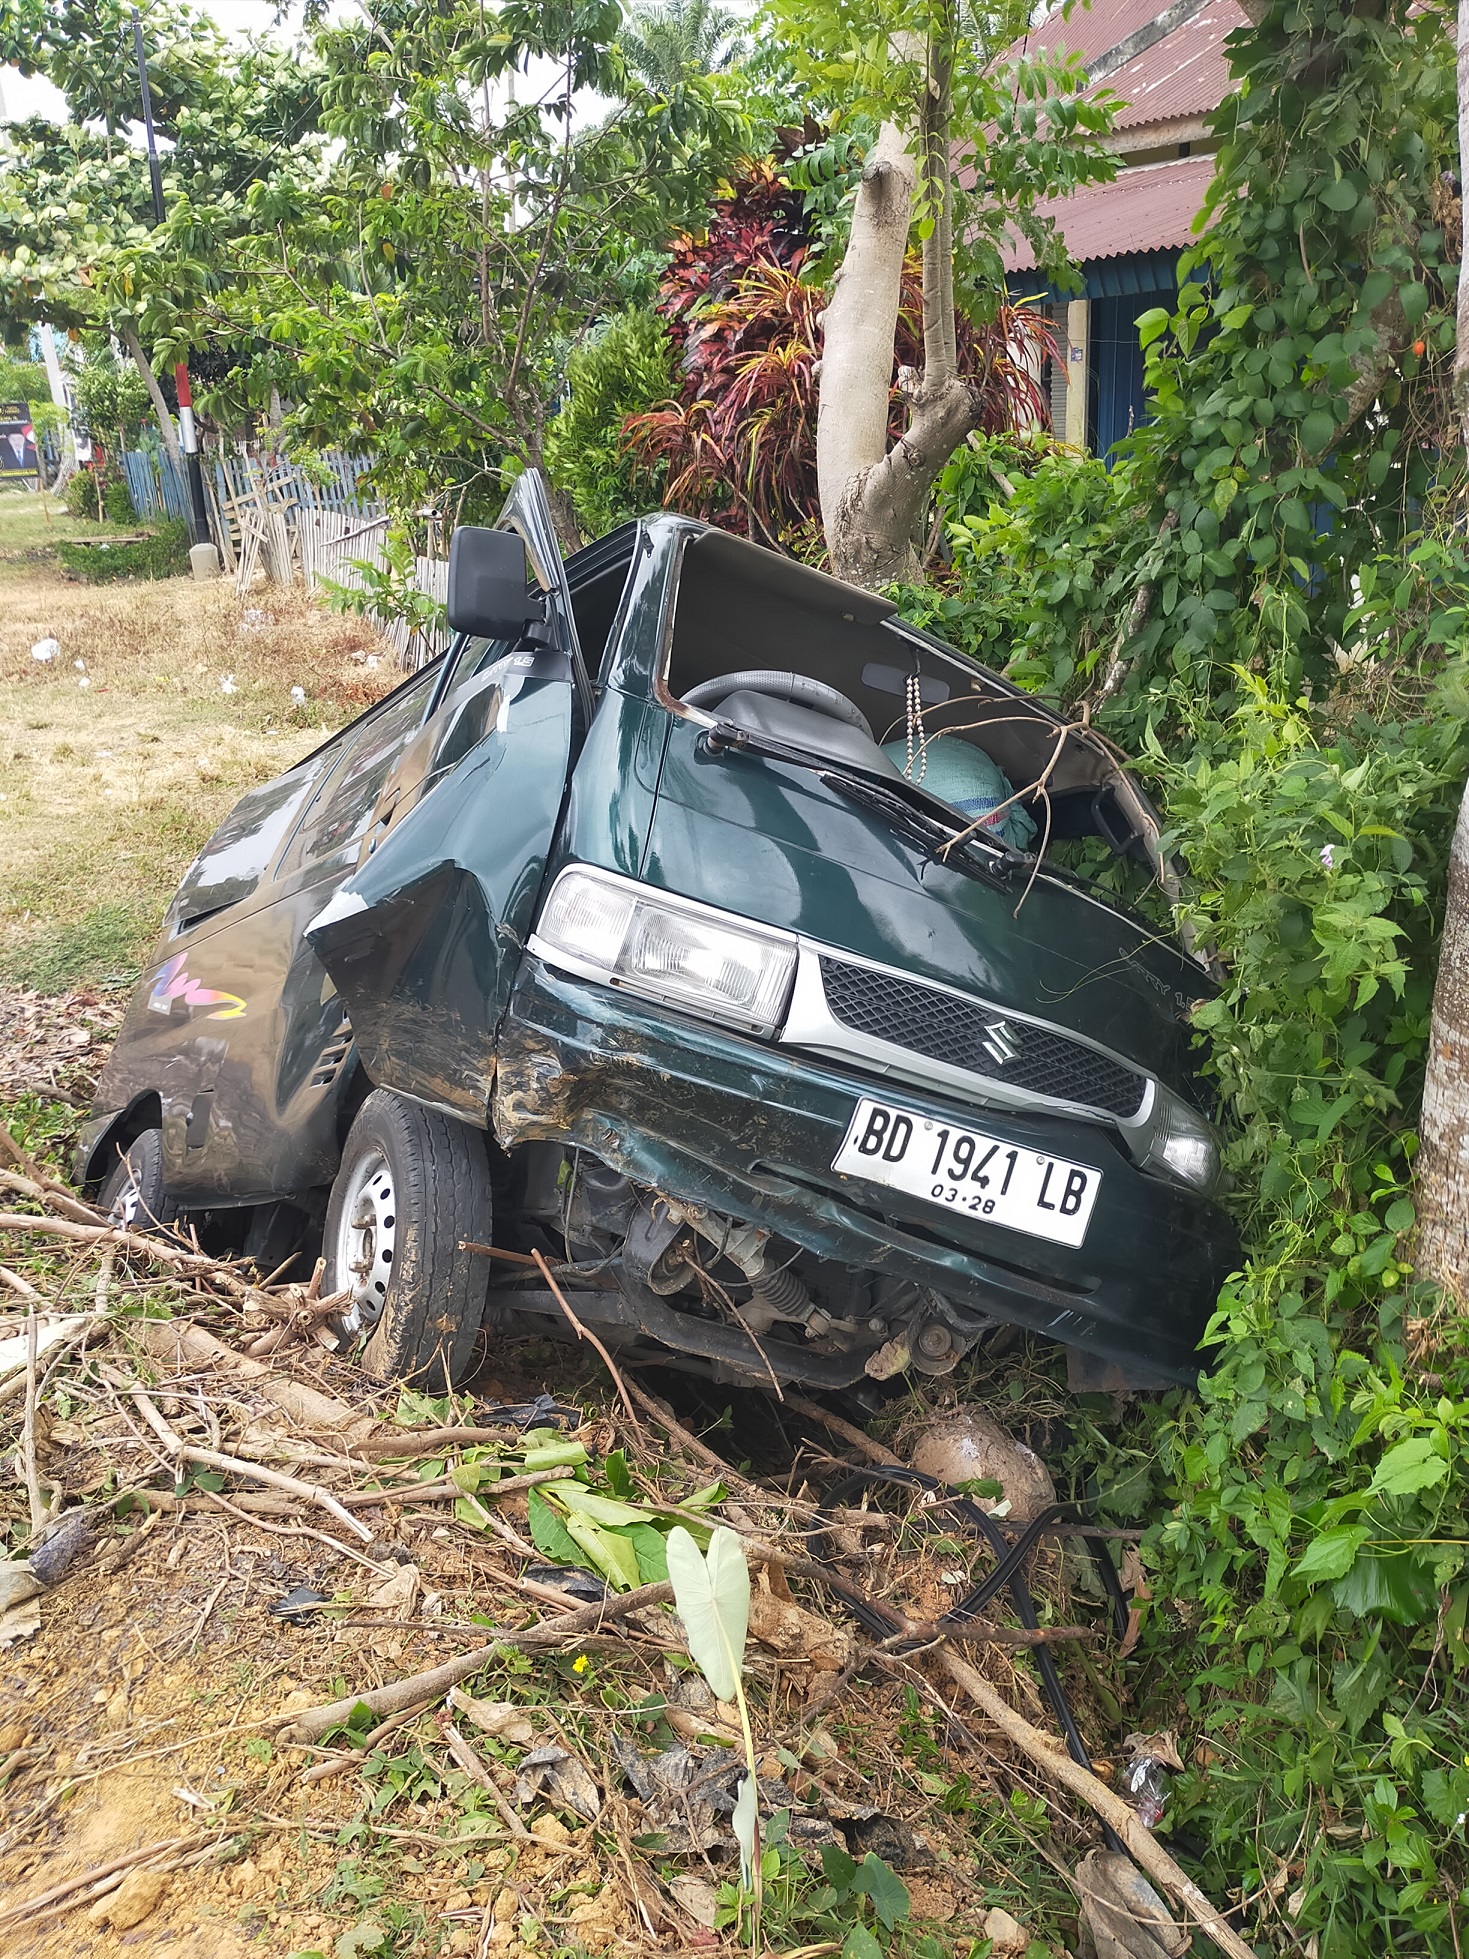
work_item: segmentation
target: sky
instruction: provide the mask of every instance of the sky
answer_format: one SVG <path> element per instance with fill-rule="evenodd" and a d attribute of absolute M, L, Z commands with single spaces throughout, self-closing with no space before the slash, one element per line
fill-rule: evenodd
<path fill-rule="evenodd" d="M 44 77 L 24 77 L 14 68 L 0 66 L 0 120 L 18 120 L 34 114 L 49 114 L 59 119 L 62 114 L 62 97 Z M 240 36 L 271 30 L 275 25 L 278 11 L 277 0 L 198 0 L 200 10 L 212 16 L 226 33 Z M 299 16 L 299 6 L 293 1 L 285 9 L 286 17 L 276 32 L 288 34 L 294 19 Z"/>

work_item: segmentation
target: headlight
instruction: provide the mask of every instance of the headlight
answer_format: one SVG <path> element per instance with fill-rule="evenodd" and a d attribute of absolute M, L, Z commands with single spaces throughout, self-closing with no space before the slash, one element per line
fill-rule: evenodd
<path fill-rule="evenodd" d="M 602 872 L 570 867 L 558 877 L 528 948 L 548 963 L 764 1035 L 774 1034 L 785 1016 L 796 964 L 796 940 L 703 905 L 658 893 L 649 887 Z"/>
<path fill-rule="evenodd" d="M 1147 1146 L 1140 1160 L 1144 1168 L 1153 1169 L 1195 1189 L 1209 1192 L 1219 1180 L 1220 1158 L 1217 1137 L 1208 1122 L 1180 1098 L 1159 1084 L 1147 1135 Z"/>

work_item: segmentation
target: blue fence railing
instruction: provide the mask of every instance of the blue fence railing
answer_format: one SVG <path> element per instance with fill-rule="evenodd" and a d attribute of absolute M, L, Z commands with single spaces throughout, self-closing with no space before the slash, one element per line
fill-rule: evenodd
<path fill-rule="evenodd" d="M 188 514 L 186 490 L 166 452 L 145 452 L 123 452 L 121 461 L 134 509 L 140 517 L 166 516 L 185 521 Z"/>

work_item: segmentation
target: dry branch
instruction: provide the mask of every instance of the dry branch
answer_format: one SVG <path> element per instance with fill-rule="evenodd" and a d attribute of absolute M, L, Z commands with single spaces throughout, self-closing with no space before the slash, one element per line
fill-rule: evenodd
<path fill-rule="evenodd" d="M 323 1488 L 231 1455 L 187 1444 L 170 1428 L 142 1388 L 135 1385 L 129 1388 L 130 1398 L 177 1462 L 187 1462 L 254 1480 L 320 1506 L 369 1544 L 374 1533 Z"/>
<path fill-rule="evenodd" d="M 1115 1831 L 1139 1866 L 1159 1885 L 1182 1904 L 1200 1930 L 1231 1959 L 1256 1959 L 1256 1955 L 1215 1909 L 1204 1893 L 1189 1879 L 1127 1803 L 1011 1707 L 985 1677 L 952 1650 L 938 1656 L 948 1676 L 970 1696 L 1007 1739 L 1056 1781 L 1084 1802 Z"/>
<path fill-rule="evenodd" d="M 362 1457 L 373 1461 L 397 1456 L 434 1455 L 451 1450 L 503 1441 L 507 1433 L 515 1433 L 510 1424 L 499 1427 L 453 1427 L 421 1430 L 400 1430 L 388 1435 L 371 1437 L 353 1443 L 353 1449 Z"/>
<path fill-rule="evenodd" d="M 52 1905 L 102 1880 L 127 1870 L 153 1857 L 195 1848 L 208 1841 L 203 1832 L 192 1836 L 162 1840 L 140 1847 L 108 1862 L 82 1872 L 29 1899 L 0 1910 L 0 1926 L 29 1920 L 31 1914 Z"/>
<path fill-rule="evenodd" d="M 470 1493 L 449 1479 L 420 1484 L 406 1483 L 381 1489 L 344 1493 L 340 1502 L 353 1508 L 368 1508 L 392 1501 L 412 1503 L 452 1500 L 470 1494 L 478 1501 L 520 1493 L 547 1483 L 572 1478 L 576 1472 L 569 1466 L 561 1466 L 504 1478 Z"/>
<path fill-rule="evenodd" d="M 289 1740 L 313 1742 L 330 1729 L 346 1722 L 356 1708 L 365 1705 L 372 1714 L 387 1715 L 418 1701 L 435 1699 L 487 1664 L 504 1648 L 556 1648 L 640 1609 L 670 1602 L 673 1595 L 670 1583 L 654 1583 L 566 1615 L 553 1622 L 540 1622 L 523 1630 L 500 1632 L 494 1640 L 438 1667 L 335 1702 L 279 1717 L 278 1723 Z"/>

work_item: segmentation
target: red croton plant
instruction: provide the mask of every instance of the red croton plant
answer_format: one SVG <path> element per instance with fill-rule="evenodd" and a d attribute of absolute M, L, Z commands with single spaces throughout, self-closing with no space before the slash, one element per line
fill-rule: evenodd
<path fill-rule="evenodd" d="M 667 464 L 665 505 L 814 561 L 824 556 L 816 473 L 817 371 L 825 293 L 801 278 L 812 248 L 800 193 L 790 188 L 770 161 L 755 162 L 717 205 L 707 235 L 677 241 L 660 288 L 659 307 L 679 357 L 682 379 L 679 398 L 627 421 L 624 440 L 640 462 Z M 1004 303 L 982 328 L 959 315 L 957 329 L 961 373 L 979 383 L 985 408 L 982 430 L 994 433 L 1044 420 L 1048 406 L 1037 376 L 1056 349 L 1048 324 L 1036 309 Z M 915 257 L 904 279 L 892 402 L 892 439 L 901 436 L 905 405 L 896 385 L 896 368 L 922 362 L 920 266 Z"/>

